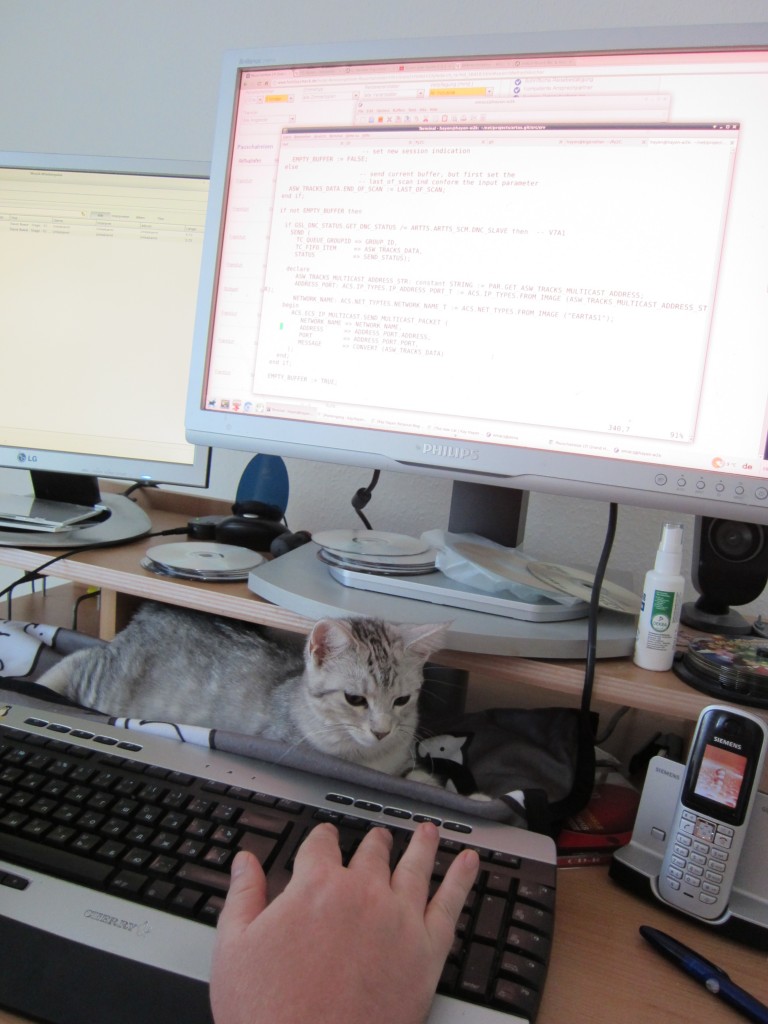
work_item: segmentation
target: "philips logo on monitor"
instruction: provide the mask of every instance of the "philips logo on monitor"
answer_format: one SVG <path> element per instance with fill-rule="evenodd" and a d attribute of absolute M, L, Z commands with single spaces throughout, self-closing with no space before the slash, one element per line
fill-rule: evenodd
<path fill-rule="evenodd" d="M 430 443 L 423 443 L 422 450 L 425 455 L 428 455 L 459 460 L 467 459 L 474 461 L 479 460 L 479 452 L 475 449 L 450 445 Z"/>

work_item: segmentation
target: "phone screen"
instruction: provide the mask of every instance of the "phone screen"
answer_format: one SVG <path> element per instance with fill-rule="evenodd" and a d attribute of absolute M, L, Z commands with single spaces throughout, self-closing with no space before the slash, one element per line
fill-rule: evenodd
<path fill-rule="evenodd" d="M 736 808 L 747 768 L 747 758 L 743 755 L 707 743 L 693 790 L 696 795 L 728 808 Z"/>

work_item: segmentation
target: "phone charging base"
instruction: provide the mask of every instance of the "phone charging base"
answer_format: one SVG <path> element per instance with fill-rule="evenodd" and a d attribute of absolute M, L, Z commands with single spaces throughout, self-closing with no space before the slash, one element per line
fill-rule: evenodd
<path fill-rule="evenodd" d="M 630 843 L 615 852 L 609 870 L 612 879 L 641 897 L 659 902 L 671 911 L 754 947 L 768 950 L 768 874 L 765 870 L 765 852 L 768 848 L 768 794 L 757 793 L 727 910 L 721 917 L 713 921 L 704 920 L 670 905 L 659 894 L 657 885 L 664 853 L 668 842 L 685 770 L 685 765 L 657 755 L 650 762 Z"/>

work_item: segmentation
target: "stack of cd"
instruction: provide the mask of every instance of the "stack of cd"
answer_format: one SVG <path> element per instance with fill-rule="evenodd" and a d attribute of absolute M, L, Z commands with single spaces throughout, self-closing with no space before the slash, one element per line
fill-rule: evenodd
<path fill-rule="evenodd" d="M 679 677 L 697 690 L 757 708 L 768 708 L 768 641 L 754 637 L 730 637 L 713 636 L 698 638 L 689 642 L 687 650 L 674 666 L 675 671 Z"/>
<path fill-rule="evenodd" d="M 263 563 L 264 557 L 248 548 L 212 542 L 201 541 L 197 542 L 176 542 L 150 547 L 141 563 L 142 567 L 162 576 L 205 582 L 229 582 L 246 580 L 251 569 Z"/>
<path fill-rule="evenodd" d="M 674 666 L 675 672 L 688 684 L 701 691 L 735 702 L 763 708 L 768 707 L 768 640 L 756 638 L 737 638 L 722 636 L 707 636 L 692 640 L 683 656 Z"/>
<path fill-rule="evenodd" d="M 426 543 L 410 536 L 369 530 L 333 530 L 313 534 L 313 540 L 320 545 L 319 558 L 331 566 L 364 573 L 391 576 L 414 576 L 435 572 L 436 551 Z"/>

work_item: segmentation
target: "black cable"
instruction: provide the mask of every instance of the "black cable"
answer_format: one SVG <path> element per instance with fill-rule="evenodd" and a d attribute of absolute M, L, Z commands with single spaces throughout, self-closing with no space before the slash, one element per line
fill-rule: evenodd
<path fill-rule="evenodd" d="M 380 475 L 380 470 L 375 470 L 367 487 L 358 489 L 353 496 L 351 503 L 355 511 L 364 524 L 367 530 L 371 530 L 372 526 L 362 511 L 371 499 L 372 493 L 378 482 Z"/>
<path fill-rule="evenodd" d="M 595 742 L 598 746 L 605 742 L 611 737 L 622 718 L 632 709 L 628 706 L 620 706 L 613 714 L 602 730 L 595 738 Z"/>
<path fill-rule="evenodd" d="M 80 607 L 86 600 L 99 599 L 101 595 L 101 589 L 97 588 L 89 591 L 79 596 L 74 603 L 72 618 L 72 624 L 71 628 L 76 631 L 78 627 L 78 620 Z"/>
<path fill-rule="evenodd" d="M 134 491 L 144 489 L 159 489 L 159 485 L 157 483 L 148 481 L 136 481 L 128 487 L 122 492 L 122 496 L 129 498 Z"/>
<path fill-rule="evenodd" d="M 43 578 L 44 571 L 57 562 L 75 555 L 108 547 L 113 547 L 126 542 L 120 541 L 107 541 L 79 547 L 64 551 L 44 562 L 32 570 L 26 571 L 23 576 L 17 579 L 0 591 L 0 600 L 19 586 Z M 187 527 L 179 527 L 147 534 L 142 539 L 147 539 L 182 534 L 186 535 Z M 11 618 L 10 601 L 10 595 L 8 601 L 8 618 Z"/>
<path fill-rule="evenodd" d="M 603 546 L 591 591 L 588 619 L 587 655 L 581 705 L 582 712 L 589 712 L 591 703 L 594 679 L 596 656 L 597 623 L 599 608 L 599 599 L 607 565 L 612 548 L 616 530 L 618 507 L 616 503 L 610 503 L 609 510 L 609 521 Z"/>

